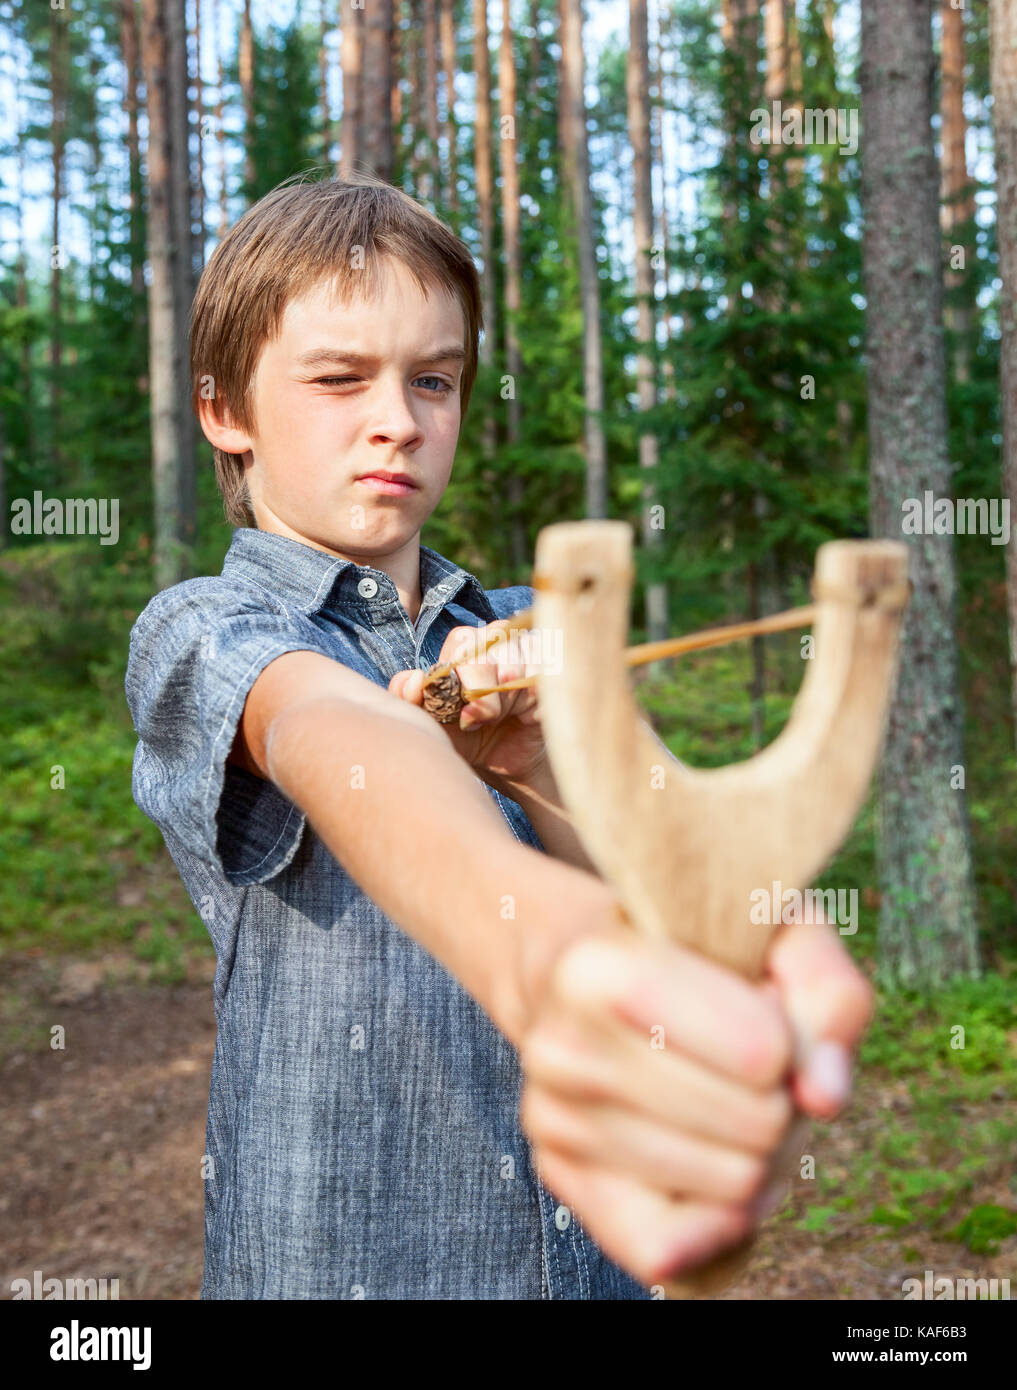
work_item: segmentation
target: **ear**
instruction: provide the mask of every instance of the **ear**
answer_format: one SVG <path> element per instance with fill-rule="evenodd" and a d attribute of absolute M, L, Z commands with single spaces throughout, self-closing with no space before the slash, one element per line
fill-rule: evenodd
<path fill-rule="evenodd" d="M 198 403 L 198 418 L 204 435 L 214 447 L 228 453 L 242 455 L 253 449 L 252 437 L 249 432 L 233 424 L 232 418 L 226 404 L 211 398 L 201 397 Z"/>

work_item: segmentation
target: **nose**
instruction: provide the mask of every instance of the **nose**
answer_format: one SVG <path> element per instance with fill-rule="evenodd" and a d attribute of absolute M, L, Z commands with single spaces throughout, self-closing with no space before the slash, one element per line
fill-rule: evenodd
<path fill-rule="evenodd" d="M 371 423 L 368 436 L 371 443 L 386 444 L 407 450 L 417 447 L 423 440 L 421 428 L 412 408 L 413 403 L 401 379 L 393 377 L 386 379 L 379 378 L 372 393 L 371 410 Z"/>

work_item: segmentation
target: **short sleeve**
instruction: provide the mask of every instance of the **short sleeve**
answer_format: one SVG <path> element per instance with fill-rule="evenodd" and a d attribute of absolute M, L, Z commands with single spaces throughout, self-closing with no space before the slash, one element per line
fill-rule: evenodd
<path fill-rule="evenodd" d="M 262 669 L 289 651 L 312 650 L 335 659 L 322 633 L 303 614 L 268 610 L 222 588 L 221 582 L 194 580 L 170 588 L 152 599 L 132 629 L 125 685 L 127 700 L 138 738 L 133 767 L 132 794 L 140 809 L 160 827 L 172 853 L 181 849 L 206 863 L 237 887 L 267 882 L 289 863 L 298 848 L 306 818 L 273 784 L 227 762 L 247 696 Z"/>
<path fill-rule="evenodd" d="M 497 619 L 507 618 L 522 610 L 532 608 L 534 600 L 534 590 L 531 586 L 515 585 L 499 589 L 485 591 Z"/>

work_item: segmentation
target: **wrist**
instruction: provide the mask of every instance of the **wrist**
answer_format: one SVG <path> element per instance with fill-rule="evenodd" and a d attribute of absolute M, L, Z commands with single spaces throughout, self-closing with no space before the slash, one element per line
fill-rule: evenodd
<path fill-rule="evenodd" d="M 514 801 L 525 809 L 534 803 L 562 807 L 556 781 L 545 753 L 524 777 L 510 777 L 493 773 L 486 774 L 485 779 L 495 790 Z"/>
<path fill-rule="evenodd" d="M 547 988 L 557 961 L 567 948 L 582 937 L 617 931 L 624 921 L 615 892 L 602 880 L 583 869 L 543 855 L 534 874 L 528 875 L 526 892 L 517 903 L 514 966 L 506 1008 L 515 1021 L 516 1037 L 509 1038 L 517 1046 L 521 1035 L 528 1029 Z"/>

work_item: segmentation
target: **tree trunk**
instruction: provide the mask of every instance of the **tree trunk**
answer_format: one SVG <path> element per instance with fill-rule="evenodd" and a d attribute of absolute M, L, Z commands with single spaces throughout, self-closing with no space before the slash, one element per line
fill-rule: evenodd
<path fill-rule="evenodd" d="M 202 37 L 201 28 L 201 0 L 194 0 L 195 7 L 194 64 L 194 115 L 197 132 L 197 167 L 195 220 L 195 263 L 199 274 L 204 265 L 206 220 L 205 203 L 205 168 L 204 147 L 205 137 L 203 81 L 201 67 Z"/>
<path fill-rule="evenodd" d="M 426 162 L 429 173 L 430 192 L 429 197 L 436 206 L 442 202 L 439 153 L 438 68 L 438 29 L 436 5 L 438 0 L 423 0 L 425 67 L 424 99 L 427 146 Z"/>
<path fill-rule="evenodd" d="M 662 364 L 663 396 L 666 401 L 675 401 L 674 362 L 667 353 L 672 341 L 672 331 L 670 295 L 670 277 L 668 265 L 669 241 L 668 175 L 678 179 L 678 172 L 673 161 L 669 162 L 665 144 L 664 112 L 667 107 L 664 54 L 666 37 L 669 33 L 662 8 L 658 12 L 658 32 L 656 50 L 656 101 L 652 106 L 651 115 L 656 164 L 659 171 L 660 200 L 657 210 L 657 238 L 660 249 L 660 281 L 663 289 L 662 346 L 665 353 Z"/>
<path fill-rule="evenodd" d="M 359 167 L 364 155 L 363 110 L 362 98 L 364 31 L 364 9 L 360 6 L 351 5 L 344 10 L 341 36 L 342 94 L 341 135 L 342 139 L 341 174 L 346 178 Z"/>
<path fill-rule="evenodd" d="M 392 75 L 393 0 L 373 0 L 365 14 L 361 100 L 364 131 L 364 158 L 373 173 L 382 180 L 391 181 L 393 173 L 393 153 L 391 99 Z"/>
<path fill-rule="evenodd" d="M 590 186 L 583 39 L 583 0 L 561 0 L 565 116 L 573 216 L 578 247 L 580 290 L 583 316 L 584 434 L 586 461 L 586 513 L 591 520 L 608 516 L 608 483 L 605 439 L 602 419 L 604 404 L 599 282 L 593 235 L 593 212 Z"/>
<path fill-rule="evenodd" d="M 172 87 L 180 78 L 178 34 L 182 33 L 183 0 L 143 0 L 142 62 L 147 96 L 148 131 L 148 252 L 151 271 L 149 290 L 149 363 L 155 520 L 155 578 L 158 589 L 180 581 L 190 573 L 194 538 L 194 436 L 185 423 L 192 420 L 186 356 L 187 317 L 180 314 L 184 299 L 180 289 L 181 278 L 189 275 L 191 238 L 181 236 L 182 215 L 177 204 L 181 196 L 180 163 L 186 163 L 187 149 L 179 146 L 179 123 L 172 118 L 180 100 L 173 98 Z"/>
<path fill-rule="evenodd" d="M 255 184 L 255 173 L 253 161 L 253 138 L 255 121 L 254 104 L 254 46 L 251 13 L 251 0 L 243 0 L 243 6 L 238 53 L 239 76 L 244 114 L 244 179 L 249 195 Z"/>
<path fill-rule="evenodd" d="M 629 0 L 629 42 L 626 74 L 628 131 L 633 154 L 635 283 L 637 300 L 637 340 L 639 347 L 636 362 L 638 403 L 641 414 L 653 410 L 657 403 L 655 355 L 655 321 L 654 272 L 652 263 L 654 219 L 652 181 L 647 7 L 646 0 Z M 643 472 L 641 530 L 644 547 L 659 550 L 663 532 L 657 513 L 656 471 L 658 463 L 658 442 L 652 430 L 641 429 L 638 441 L 639 464 Z M 645 599 L 645 627 L 648 641 L 663 640 L 669 633 L 667 585 L 659 581 L 647 583 Z"/>
<path fill-rule="evenodd" d="M 52 193 L 50 304 L 50 468 L 54 482 L 64 483 L 63 453 L 60 447 L 62 352 L 63 347 L 61 277 L 65 252 L 60 241 L 60 214 L 63 197 L 64 158 L 67 135 L 67 107 L 69 72 L 68 11 L 52 9 L 50 20 L 51 27 L 50 64 L 51 96 Z"/>
<path fill-rule="evenodd" d="M 558 139 L 559 147 L 564 154 L 565 174 L 565 182 L 571 187 L 575 177 L 575 172 L 571 165 L 573 110 L 573 99 L 569 87 L 569 60 L 565 50 L 565 37 L 569 30 L 570 21 L 567 12 L 567 6 L 571 0 L 558 0 L 559 25 L 561 54 L 559 59 L 558 96 L 557 110 L 558 116 Z"/>
<path fill-rule="evenodd" d="M 25 187 L 26 143 L 23 134 L 21 91 L 22 74 L 17 69 L 14 74 L 16 130 L 18 134 L 16 164 L 16 207 L 18 252 L 15 270 L 15 301 L 17 309 L 25 311 L 28 305 L 28 284 L 24 213 Z M 28 334 L 22 334 L 20 349 L 20 388 L 23 413 L 26 462 L 35 463 L 35 408 L 30 339 Z"/>
<path fill-rule="evenodd" d="M 890 985 L 930 987 L 959 974 L 979 972 L 979 956 L 965 792 L 956 783 L 963 767 L 962 718 L 955 634 L 955 576 L 951 536 L 903 534 L 903 502 L 931 492 L 938 498 L 951 498 L 946 425 L 938 173 L 931 125 L 934 64 L 931 29 L 932 0 L 866 0 L 862 12 L 863 207 L 865 219 L 863 250 L 867 327 L 871 523 L 874 536 L 903 538 L 909 545 L 913 593 L 903 627 L 896 697 L 890 712 L 878 799 L 878 852 L 881 899 L 878 946 L 880 976 Z"/>
<path fill-rule="evenodd" d="M 447 194 L 447 206 L 453 215 L 458 214 L 459 208 L 457 180 L 456 125 L 454 112 L 455 96 L 454 83 L 456 68 L 456 44 L 454 0 L 441 0 L 440 28 L 445 97 L 444 133 L 448 151 Z"/>
<path fill-rule="evenodd" d="M 176 325 L 177 378 L 184 386 L 175 399 L 179 443 L 177 473 L 179 496 L 180 538 L 187 552 L 185 563 L 189 568 L 196 534 L 196 422 L 190 405 L 188 333 L 189 318 L 196 287 L 198 264 L 201 258 L 195 213 L 196 198 L 192 176 L 191 143 L 190 65 L 187 26 L 187 0 L 166 0 L 169 71 L 168 79 L 170 138 L 171 203 L 175 243 L 180 249 L 173 268 Z"/>
<path fill-rule="evenodd" d="M 403 129 L 403 103 L 402 80 L 404 75 L 412 75 L 404 49 L 404 30 L 401 17 L 402 6 L 398 0 L 393 9 L 392 67 L 393 72 L 390 105 L 394 144 L 401 150 L 404 144 Z M 415 22 L 411 8 L 409 33 L 413 33 L 415 29 Z"/>
<path fill-rule="evenodd" d="M 835 31 L 836 9 L 837 0 L 822 0 L 822 15 L 824 28 L 831 51 L 835 50 Z"/>
<path fill-rule="evenodd" d="M 974 217 L 975 208 L 966 156 L 967 123 L 964 111 L 964 11 L 952 7 L 951 0 L 942 0 L 941 112 L 942 124 L 942 209 L 942 225 L 945 235 L 953 240 L 964 235 L 963 231 Z M 944 318 L 954 341 L 954 369 L 957 382 L 967 382 L 970 377 L 970 316 L 967 304 L 963 302 L 964 274 L 948 264 L 945 271 L 945 285 L 948 297 Z M 974 251 L 970 244 L 965 247 L 966 254 Z"/>
<path fill-rule="evenodd" d="M 128 123 L 129 189 L 129 255 L 132 289 L 137 307 L 143 311 L 144 291 L 144 250 L 141 225 L 142 195 L 141 162 L 138 117 L 139 106 L 138 95 L 138 30 L 135 0 L 122 0 L 120 12 L 120 30 L 122 53 L 125 72 L 125 99 Z"/>
<path fill-rule="evenodd" d="M 219 0 L 213 0 L 214 55 L 217 75 L 216 100 L 216 135 L 219 152 L 219 239 L 225 238 L 229 225 L 228 206 L 227 158 L 225 127 L 224 123 L 223 76 L 221 45 L 219 26 Z"/>
<path fill-rule="evenodd" d="M 321 108 L 322 130 L 323 162 L 332 170 L 334 163 L 334 155 L 333 148 L 335 135 L 329 93 L 328 35 L 329 27 L 327 0 L 319 0 L 319 83 L 321 91 Z"/>
<path fill-rule="evenodd" d="M 505 264 L 505 364 L 511 387 L 507 402 L 506 434 L 510 450 L 518 447 L 521 436 L 520 404 L 521 376 L 521 356 L 518 335 L 518 323 L 521 306 L 521 267 L 519 186 L 516 132 L 516 70 L 512 43 L 511 0 L 502 0 L 502 17 L 499 61 L 500 151 L 502 171 L 502 228 Z M 516 573 L 524 573 L 530 558 L 523 508 L 523 484 L 517 461 L 514 457 L 509 460 L 508 490 L 511 562 Z"/>
<path fill-rule="evenodd" d="M 1017 515 L 1017 12 L 1008 0 L 990 0 L 990 70 L 996 170 L 999 265 L 1002 287 L 999 297 L 1000 331 L 1001 408 L 1003 445 L 1002 494 L 1009 502 L 1011 516 Z M 1017 525 L 1010 529 L 1006 558 L 1006 579 L 1014 725 L 1017 732 Z"/>
<path fill-rule="evenodd" d="M 497 339 L 496 283 L 493 259 L 494 240 L 490 62 L 486 0 L 474 0 L 474 67 L 476 82 L 475 107 L 475 185 L 480 234 L 482 267 L 481 284 L 484 333 L 480 348 L 481 363 L 488 371 L 494 367 L 494 346 Z M 487 464 L 492 462 L 497 446 L 496 424 L 486 401 L 483 428 L 483 444 Z"/>

